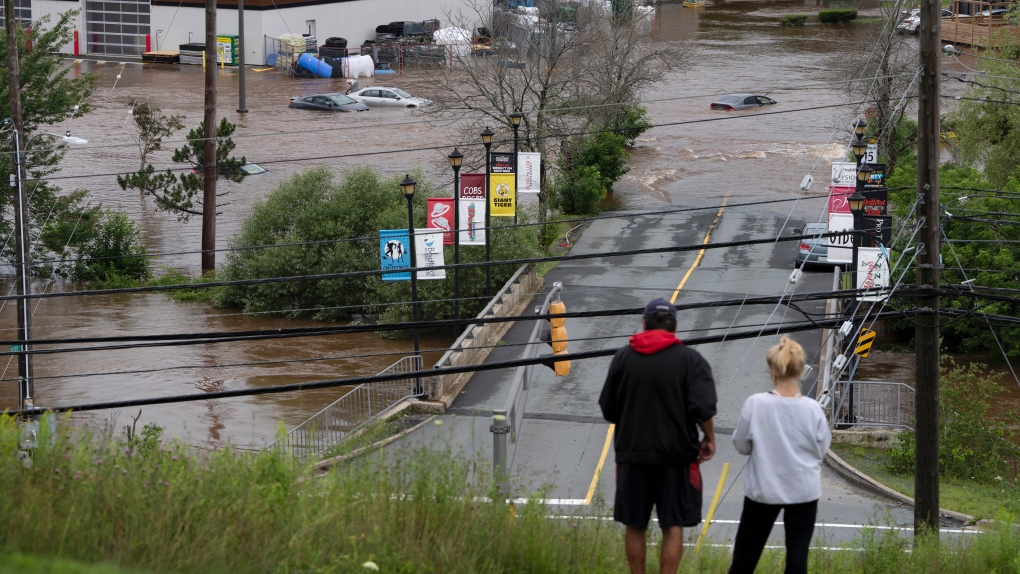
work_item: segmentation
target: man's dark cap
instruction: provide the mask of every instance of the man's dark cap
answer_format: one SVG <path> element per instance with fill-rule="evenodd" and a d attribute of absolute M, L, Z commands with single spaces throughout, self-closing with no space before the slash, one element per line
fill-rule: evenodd
<path fill-rule="evenodd" d="M 662 312 L 667 312 L 672 320 L 676 321 L 676 309 L 674 305 L 667 300 L 662 298 L 656 298 L 647 304 L 644 311 L 643 318 L 647 319 L 654 318 L 657 313 Z"/>

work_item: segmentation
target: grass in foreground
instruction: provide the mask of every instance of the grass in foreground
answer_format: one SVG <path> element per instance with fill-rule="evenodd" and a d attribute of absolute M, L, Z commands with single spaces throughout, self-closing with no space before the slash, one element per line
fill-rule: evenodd
<path fill-rule="evenodd" d="M 61 433 L 51 441 L 44 431 L 30 466 L 23 465 L 17 445 L 18 431 L 12 419 L 0 417 L 0 486 L 7 495 L 0 498 L 0 547 L 4 552 L 90 564 L 104 563 L 149 572 L 253 572 L 316 573 L 366 572 L 362 564 L 372 560 L 382 572 L 474 573 L 479 572 L 623 572 L 626 568 L 620 527 L 611 521 L 585 519 L 609 512 L 599 504 L 578 511 L 588 514 L 550 518 L 551 510 L 535 502 L 510 508 L 483 498 L 502 496 L 490 488 L 489 462 L 441 449 L 373 453 L 320 478 L 280 457 L 243 455 L 224 448 L 195 456 L 145 437 L 129 444 Z M 967 539 L 968 547 L 945 543 L 939 548 L 927 545 L 908 553 L 911 542 L 889 532 L 869 534 L 849 546 L 865 551 L 812 552 L 812 572 L 1013 572 L 1020 566 L 1020 538 L 1009 525 Z M 683 572 L 726 572 L 729 560 L 725 549 L 705 546 L 698 557 L 688 550 Z M 782 552 L 764 555 L 758 572 L 782 572 Z M 649 563 L 657 562 L 657 546 L 649 551 Z"/>
<path fill-rule="evenodd" d="M 1007 518 L 1012 521 L 1020 521 L 1020 489 L 1005 483 L 995 484 L 987 484 L 976 481 L 940 476 L 940 506 L 945 509 L 964 513 L 979 519 Z M 881 483 L 903 494 L 913 497 L 914 487 L 914 476 L 895 474 L 887 470 L 888 451 L 860 446 L 844 445 L 833 445 L 833 451 L 850 464 Z"/>
<path fill-rule="evenodd" d="M 409 430 L 431 415 L 411 413 L 407 411 L 403 411 L 394 416 L 367 424 L 357 435 L 347 438 L 339 444 L 327 449 L 321 458 L 325 459 L 349 454 L 355 451 Z"/>
<path fill-rule="evenodd" d="M 42 558 L 18 554 L 0 553 L 0 574 L 143 574 L 140 570 L 129 570 L 110 565 L 100 564 L 86 564 L 73 562 L 66 560 Z"/>

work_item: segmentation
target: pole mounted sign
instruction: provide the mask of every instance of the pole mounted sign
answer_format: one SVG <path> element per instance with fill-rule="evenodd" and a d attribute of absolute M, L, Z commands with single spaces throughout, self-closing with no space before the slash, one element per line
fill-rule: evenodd
<path fill-rule="evenodd" d="M 396 230 L 380 230 L 380 247 L 381 269 L 385 271 L 405 269 L 410 269 L 410 251 L 407 228 Z M 396 281 L 411 280 L 411 275 L 409 271 L 395 273 L 386 273 L 381 276 L 383 281 Z"/>
<path fill-rule="evenodd" d="M 452 229 L 453 211 L 454 200 L 451 198 L 427 198 L 427 227 L 431 229 L 435 229 L 443 231 L 443 245 L 454 245 L 454 234 Z"/>
<path fill-rule="evenodd" d="M 540 169 L 541 154 L 536 152 L 519 152 L 517 160 L 517 193 L 540 193 Z"/>
<path fill-rule="evenodd" d="M 490 216 L 515 217 L 516 164 L 514 154 L 510 153 L 491 153 L 490 158 Z"/>
<path fill-rule="evenodd" d="M 416 262 L 419 269 L 417 276 L 417 280 L 424 280 L 445 279 L 446 275 L 445 269 L 430 269 L 444 266 L 442 233 L 427 233 L 425 234 L 416 234 L 415 240 L 416 248 Z"/>
<path fill-rule="evenodd" d="M 854 354 L 862 358 L 866 358 L 868 355 L 876 337 L 876 332 L 865 328 L 862 328 L 855 347 Z"/>
<path fill-rule="evenodd" d="M 461 175 L 460 181 L 459 198 L 460 213 L 459 218 L 460 245 L 485 245 L 485 231 L 484 226 L 486 205 L 485 200 L 485 173 L 467 173 Z"/>

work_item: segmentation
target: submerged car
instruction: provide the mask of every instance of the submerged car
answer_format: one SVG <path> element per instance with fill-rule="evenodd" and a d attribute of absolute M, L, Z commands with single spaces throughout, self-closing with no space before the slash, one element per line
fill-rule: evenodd
<path fill-rule="evenodd" d="M 373 86 L 354 91 L 349 93 L 350 97 L 371 107 L 395 107 L 414 108 L 426 106 L 432 104 L 432 101 L 414 96 L 398 88 Z"/>
<path fill-rule="evenodd" d="M 839 265 L 839 263 L 831 263 L 828 259 L 828 239 L 824 237 L 802 239 L 798 247 L 798 251 L 794 261 L 795 267 L 828 266 L 832 266 Z M 828 233 L 828 225 L 825 223 L 808 223 L 803 230 L 793 230 L 799 235 L 819 235 Z"/>
<path fill-rule="evenodd" d="M 358 112 L 370 110 L 368 106 L 349 97 L 343 94 L 335 93 L 331 94 L 319 94 L 303 97 L 291 97 L 289 107 L 297 109 L 306 109 L 336 112 Z"/>
<path fill-rule="evenodd" d="M 710 104 L 710 109 L 731 111 L 776 104 L 776 101 L 764 95 L 752 94 L 729 94 L 718 99 Z"/>

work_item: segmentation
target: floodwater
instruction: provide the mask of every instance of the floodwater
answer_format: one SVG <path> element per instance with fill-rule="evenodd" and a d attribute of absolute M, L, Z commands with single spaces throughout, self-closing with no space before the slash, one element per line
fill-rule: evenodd
<path fill-rule="evenodd" d="M 839 106 L 849 99 L 837 86 L 842 74 L 832 65 L 852 46 L 871 46 L 876 25 L 862 24 L 838 30 L 819 26 L 781 27 L 776 24 L 784 13 L 809 13 L 838 4 L 822 1 L 717 1 L 702 9 L 683 9 L 679 3 L 658 5 L 651 35 L 660 46 L 683 45 L 693 49 L 688 71 L 670 75 L 643 96 L 655 128 L 643 135 L 634 151 L 630 172 L 617 186 L 608 206 L 646 210 L 672 205 L 713 205 L 728 195 L 730 204 L 767 198 L 795 198 L 801 178 L 814 169 L 814 193 L 825 192 L 829 161 L 841 158 L 849 138 L 847 126 L 862 110 Z M 406 110 L 373 110 L 367 113 L 330 115 L 286 108 L 290 97 L 346 89 L 342 80 L 296 80 L 256 67 L 247 71 L 247 114 L 236 114 L 238 81 L 236 69 L 219 72 L 219 111 L 237 125 L 235 152 L 271 170 L 237 184 L 221 183 L 220 192 L 230 189 L 218 221 L 217 247 L 225 248 L 253 204 L 290 176 L 315 164 L 337 170 L 369 164 L 388 177 L 418 167 L 438 181 L 451 181 L 446 155 L 454 145 L 480 147 L 480 141 L 460 142 L 456 126 L 437 126 Z M 386 341 L 370 334 L 42 355 L 36 359 L 38 405 L 61 405 L 240 388 L 373 374 L 411 351 L 410 341 Z M 129 112 L 132 102 L 150 102 L 169 114 L 184 114 L 189 128 L 202 120 L 203 68 L 85 61 L 69 63 L 72 74 L 100 73 L 94 112 L 53 127 L 90 140 L 87 146 L 69 151 L 56 181 L 65 189 L 88 188 L 97 204 L 125 209 L 145 230 L 156 269 L 171 268 L 197 275 L 201 226 L 197 218 L 186 224 L 154 209 L 151 201 L 119 189 L 114 176 L 137 168 L 139 162 Z M 42 299 L 35 316 L 35 338 L 262 329 L 303 326 L 306 322 L 249 317 L 195 303 L 175 302 L 158 293 Z M 196 447 L 227 441 L 244 448 L 259 448 L 271 441 L 281 423 L 289 429 L 343 394 L 342 389 L 144 407 L 138 425 L 154 421 Z M 789 112 L 758 116 L 759 111 L 711 112 L 708 104 L 718 95 L 745 91 L 766 92 L 780 104 L 764 111 Z M 755 209 L 818 220 L 824 204 L 816 199 Z M 378 78 L 377 82 L 429 93 L 423 77 L 412 73 Z M 138 412 L 88 414 L 88 420 L 123 426 Z M 14 404 L 13 364 L 3 371 L 2 405 Z M 171 150 L 180 144 L 184 131 L 151 160 L 157 167 L 168 166 Z M 13 303 L 0 308 L 5 333 L 13 339 Z M 65 284 L 36 281 L 34 291 L 70 289 Z M 444 348 L 450 339 L 423 339 L 423 348 Z M 862 16 L 876 12 L 877 4 L 855 3 Z M 407 151 L 434 145 L 442 150 Z M 376 355 L 345 360 L 339 356 Z"/>

